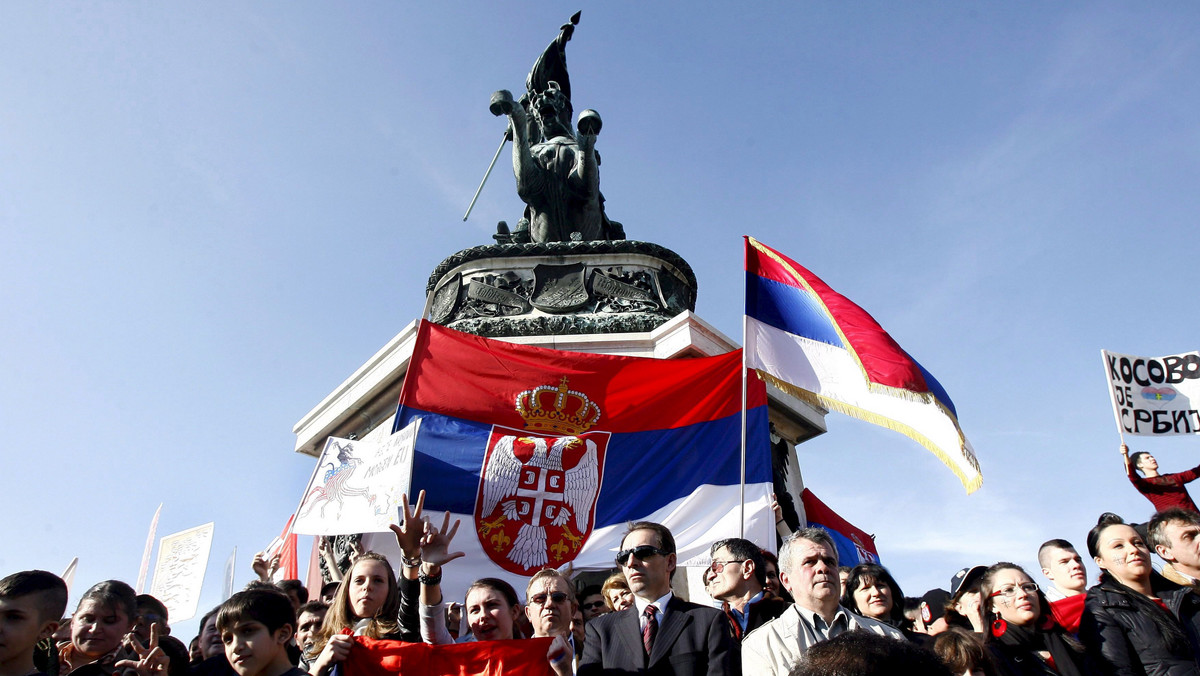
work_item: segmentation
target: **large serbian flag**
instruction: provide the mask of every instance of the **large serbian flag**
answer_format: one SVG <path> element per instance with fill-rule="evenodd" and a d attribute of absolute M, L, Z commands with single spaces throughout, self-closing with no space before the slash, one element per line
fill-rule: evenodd
<path fill-rule="evenodd" d="M 444 568 L 444 583 L 453 599 L 474 579 L 487 576 L 504 577 L 523 591 L 526 578 L 543 567 L 610 570 L 628 521 L 649 520 L 667 525 L 676 539 L 679 563 L 704 556 L 713 540 L 740 535 L 741 415 L 742 354 L 737 351 L 714 357 L 668 360 L 576 353 L 520 345 L 474 336 L 422 321 L 401 396 L 395 430 L 421 418 L 413 464 L 412 492 L 427 490 L 425 509 L 431 514 L 447 510 L 462 522 L 451 548 L 467 554 Z M 745 537 L 769 545 L 775 532 L 770 510 L 771 470 L 765 386 L 752 377 L 748 394 L 745 506 Z M 385 545 L 391 534 L 371 537 L 371 547 Z"/>
<path fill-rule="evenodd" d="M 936 379 L 901 348 L 867 312 L 826 285 L 819 277 L 780 253 L 747 236 L 745 260 L 746 280 L 745 348 L 748 367 L 755 368 L 772 384 L 814 404 L 902 432 L 930 450 L 957 475 L 970 494 L 982 484 L 982 475 L 971 446 L 960 429 L 953 403 Z"/>

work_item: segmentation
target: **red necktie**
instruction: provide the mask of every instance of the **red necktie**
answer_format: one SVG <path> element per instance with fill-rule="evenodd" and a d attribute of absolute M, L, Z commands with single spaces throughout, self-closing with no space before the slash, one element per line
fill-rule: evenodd
<path fill-rule="evenodd" d="M 643 638 L 643 642 L 646 654 L 650 654 L 658 629 L 658 622 L 656 618 L 657 607 L 653 605 L 649 605 L 644 612 L 646 619 L 642 634 Z"/>

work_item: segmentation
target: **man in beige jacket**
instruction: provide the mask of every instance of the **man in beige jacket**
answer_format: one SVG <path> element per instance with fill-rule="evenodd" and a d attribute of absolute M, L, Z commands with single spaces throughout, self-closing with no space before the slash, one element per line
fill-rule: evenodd
<path fill-rule="evenodd" d="M 747 634 L 742 643 L 742 673 L 757 676 L 787 676 L 813 645 L 851 630 L 868 630 L 884 636 L 903 639 L 901 632 L 883 623 L 859 615 L 841 606 L 837 551 L 831 537 L 821 528 L 802 528 L 786 539 L 779 552 L 779 564 L 782 583 L 796 602 L 781 616 Z"/>

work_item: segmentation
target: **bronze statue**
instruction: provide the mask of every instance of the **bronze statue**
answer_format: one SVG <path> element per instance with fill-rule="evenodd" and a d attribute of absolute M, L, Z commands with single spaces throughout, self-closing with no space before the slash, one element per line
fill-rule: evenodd
<path fill-rule="evenodd" d="M 512 241 L 555 242 L 624 239 L 622 226 L 607 219 L 599 186 L 599 156 L 595 150 L 596 137 L 602 125 L 598 112 L 586 110 L 580 114 L 577 134 L 571 125 L 572 109 L 569 78 L 564 51 L 581 14 L 577 12 L 537 60 L 527 79 L 527 93 L 515 102 L 505 89 L 493 94 L 490 108 L 494 115 L 506 115 L 509 119 L 508 137 L 513 140 L 513 162 L 518 194 L 527 206 L 522 219 L 512 237 Z"/>

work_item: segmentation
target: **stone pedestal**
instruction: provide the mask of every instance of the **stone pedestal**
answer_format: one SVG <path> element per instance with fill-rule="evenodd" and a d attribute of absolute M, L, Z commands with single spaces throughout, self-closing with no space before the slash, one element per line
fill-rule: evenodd
<path fill-rule="evenodd" d="M 695 309 L 696 279 L 689 265 L 679 255 L 657 244 L 624 240 L 583 241 L 488 245 L 470 248 L 453 254 L 436 267 L 428 282 L 426 314 L 433 322 L 476 335 L 495 337 L 604 333 L 638 333 L 652 331 L 681 313 Z"/>

